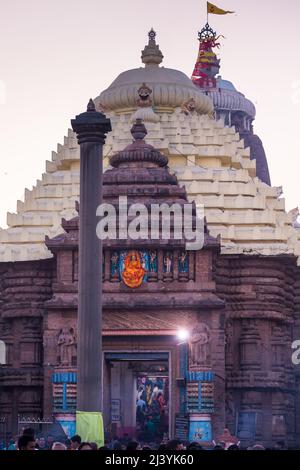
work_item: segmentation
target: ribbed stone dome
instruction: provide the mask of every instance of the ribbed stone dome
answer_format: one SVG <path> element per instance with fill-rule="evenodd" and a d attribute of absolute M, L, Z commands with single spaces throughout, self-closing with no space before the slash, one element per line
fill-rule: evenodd
<path fill-rule="evenodd" d="M 254 104 L 241 93 L 237 91 L 232 83 L 226 80 L 218 78 L 216 88 L 211 89 L 206 91 L 207 95 L 213 100 L 214 107 L 217 109 L 221 109 L 233 111 L 240 111 L 245 113 L 254 120 L 256 114 L 256 110 Z"/>
<path fill-rule="evenodd" d="M 146 66 L 144 67 L 126 71 L 120 74 L 112 84 L 95 99 L 96 106 L 102 106 L 103 110 L 121 112 L 136 109 L 139 97 L 138 90 L 144 84 L 152 90 L 151 97 L 153 109 L 160 112 L 167 111 L 180 107 L 193 98 L 196 111 L 201 114 L 213 114 L 213 104 L 209 97 L 202 93 L 185 74 L 177 70 L 166 68 L 159 65 L 162 60 L 162 54 L 155 42 L 155 32 L 150 30 L 149 37 L 149 43 L 142 53 L 142 60 Z M 150 35 L 154 32 L 154 37 Z"/>

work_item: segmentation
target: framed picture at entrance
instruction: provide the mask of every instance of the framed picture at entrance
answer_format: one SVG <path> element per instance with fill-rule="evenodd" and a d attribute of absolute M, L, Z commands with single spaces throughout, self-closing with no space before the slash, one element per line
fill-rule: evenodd
<path fill-rule="evenodd" d="M 142 375 L 137 377 L 136 414 L 136 422 L 137 436 L 144 441 L 151 441 L 157 437 L 161 438 L 168 433 L 169 423 L 169 378 L 165 376 Z"/>

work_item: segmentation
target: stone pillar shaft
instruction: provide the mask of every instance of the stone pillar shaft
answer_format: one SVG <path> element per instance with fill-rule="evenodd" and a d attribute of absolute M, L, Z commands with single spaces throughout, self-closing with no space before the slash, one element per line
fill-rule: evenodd
<path fill-rule="evenodd" d="M 102 412 L 102 278 L 102 245 L 96 234 L 96 227 L 97 223 L 96 210 L 102 199 L 102 174 L 103 146 L 105 138 L 105 133 L 111 130 L 110 121 L 101 113 L 96 112 L 94 104 L 90 99 L 87 112 L 77 116 L 72 122 L 72 126 L 77 135 L 80 146 L 80 197 L 79 220 L 79 289 L 78 312 L 77 371 L 77 411 L 93 412 Z"/>
<path fill-rule="evenodd" d="M 102 324 L 101 311 L 102 307 L 101 290 L 102 278 L 101 243 L 96 234 L 96 210 L 101 201 L 102 173 L 102 144 L 91 142 L 81 144 L 80 151 L 80 208 L 79 257 L 78 341 L 77 363 L 78 369 L 77 409 L 81 411 L 102 411 L 102 398 L 101 388 L 102 366 L 101 354 L 102 350 L 102 340 L 101 336 Z"/>

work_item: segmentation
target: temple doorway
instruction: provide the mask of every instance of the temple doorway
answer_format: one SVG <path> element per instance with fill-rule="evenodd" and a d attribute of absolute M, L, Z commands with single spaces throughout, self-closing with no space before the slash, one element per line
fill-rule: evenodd
<path fill-rule="evenodd" d="M 120 437 L 136 438 L 143 442 L 152 442 L 163 439 L 169 435 L 170 382 L 169 373 L 169 353 L 120 353 L 105 353 L 105 362 L 107 374 L 107 383 L 110 399 L 110 412 L 109 420 L 116 434 Z"/>

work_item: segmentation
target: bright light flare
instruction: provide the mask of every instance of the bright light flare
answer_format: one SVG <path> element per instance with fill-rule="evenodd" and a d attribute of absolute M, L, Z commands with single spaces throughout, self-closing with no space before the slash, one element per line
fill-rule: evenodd
<path fill-rule="evenodd" d="M 177 337 L 181 342 L 185 342 L 189 339 L 190 335 L 189 331 L 185 329 L 181 329 L 177 331 Z"/>

